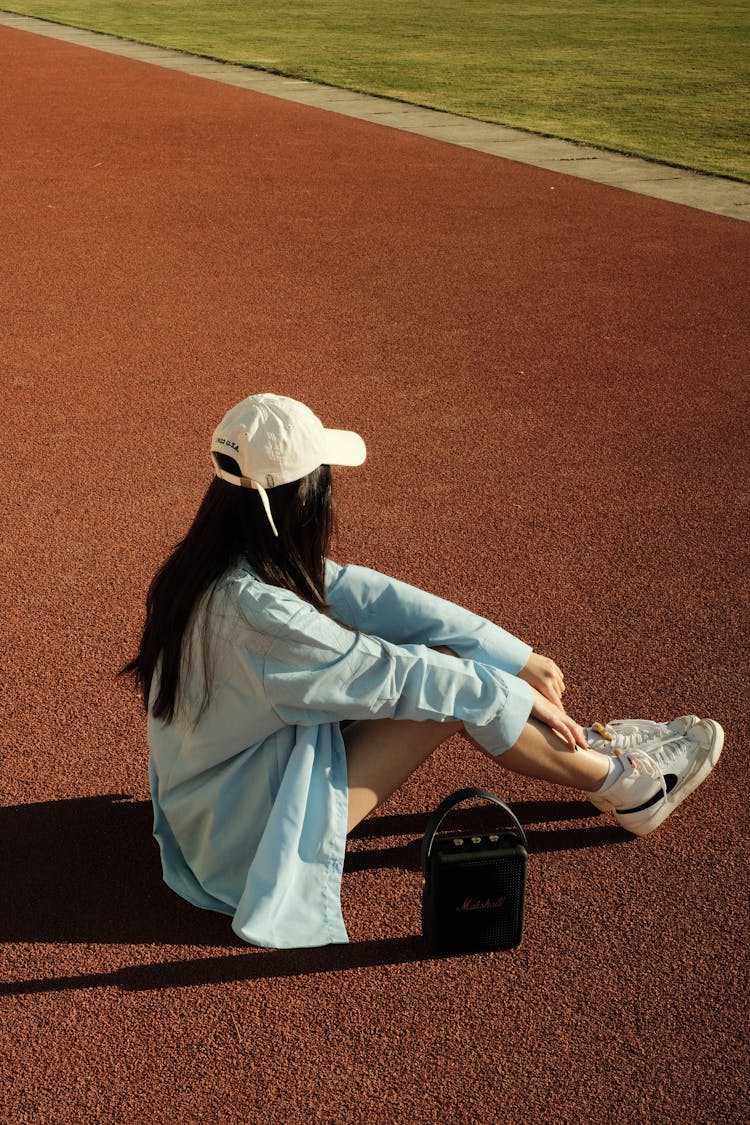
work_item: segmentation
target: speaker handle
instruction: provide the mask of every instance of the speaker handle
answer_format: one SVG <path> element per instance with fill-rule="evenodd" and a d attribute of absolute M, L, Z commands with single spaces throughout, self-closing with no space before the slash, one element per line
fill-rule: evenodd
<path fill-rule="evenodd" d="M 523 828 L 514 813 L 505 803 L 492 793 L 478 788 L 469 787 L 457 791 L 445 798 L 429 817 L 422 843 L 421 854 L 421 859 L 423 874 L 427 877 L 427 863 L 435 837 L 442 821 L 453 807 L 472 798 L 480 798 L 499 806 L 508 813 L 520 833 L 524 845 L 528 851 L 527 839 Z"/>

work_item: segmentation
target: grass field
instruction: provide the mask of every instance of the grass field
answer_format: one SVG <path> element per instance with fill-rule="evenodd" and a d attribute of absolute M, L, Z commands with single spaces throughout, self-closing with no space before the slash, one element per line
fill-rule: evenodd
<path fill-rule="evenodd" d="M 6 10 L 52 19 L 143 41 L 429 106 L 750 181 L 750 6 L 743 0 L 429 0 L 299 0 L 295 3 L 261 0 L 129 0 L 125 2 L 57 0 L 3 4 Z"/>

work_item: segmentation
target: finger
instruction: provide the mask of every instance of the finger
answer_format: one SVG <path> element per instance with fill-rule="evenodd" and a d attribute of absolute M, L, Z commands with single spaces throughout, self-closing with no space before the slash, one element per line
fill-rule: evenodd
<path fill-rule="evenodd" d="M 573 724 L 576 741 L 577 746 L 585 750 L 589 750 L 590 748 L 583 729 L 579 724 Z"/>
<path fill-rule="evenodd" d="M 572 733 L 567 726 L 561 724 L 552 727 L 554 732 L 566 746 L 570 752 L 576 752 L 577 749 L 575 739 Z"/>
<path fill-rule="evenodd" d="M 568 719 L 566 724 L 566 728 L 573 751 L 579 748 L 583 750 L 588 750 L 589 748 L 583 729 L 576 723 L 572 720 Z"/>

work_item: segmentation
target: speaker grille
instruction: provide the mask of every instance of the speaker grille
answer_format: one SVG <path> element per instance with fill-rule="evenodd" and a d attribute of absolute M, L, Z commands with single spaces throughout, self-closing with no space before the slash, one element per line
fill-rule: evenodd
<path fill-rule="evenodd" d="M 526 867 L 527 853 L 520 847 L 516 855 L 476 857 L 465 856 L 453 863 L 438 854 L 424 901 L 425 909 L 424 919 L 425 936 L 436 949 L 446 952 L 484 951 L 515 947 L 521 943 L 523 932 Z"/>

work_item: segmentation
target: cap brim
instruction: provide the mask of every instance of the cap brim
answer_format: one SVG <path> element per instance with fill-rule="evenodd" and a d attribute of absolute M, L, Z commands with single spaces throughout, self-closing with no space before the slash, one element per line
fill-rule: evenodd
<path fill-rule="evenodd" d="M 325 429 L 326 459 L 326 464 L 345 466 L 359 466 L 366 460 L 366 447 L 364 441 L 357 433 L 350 431 L 330 429 Z"/>

